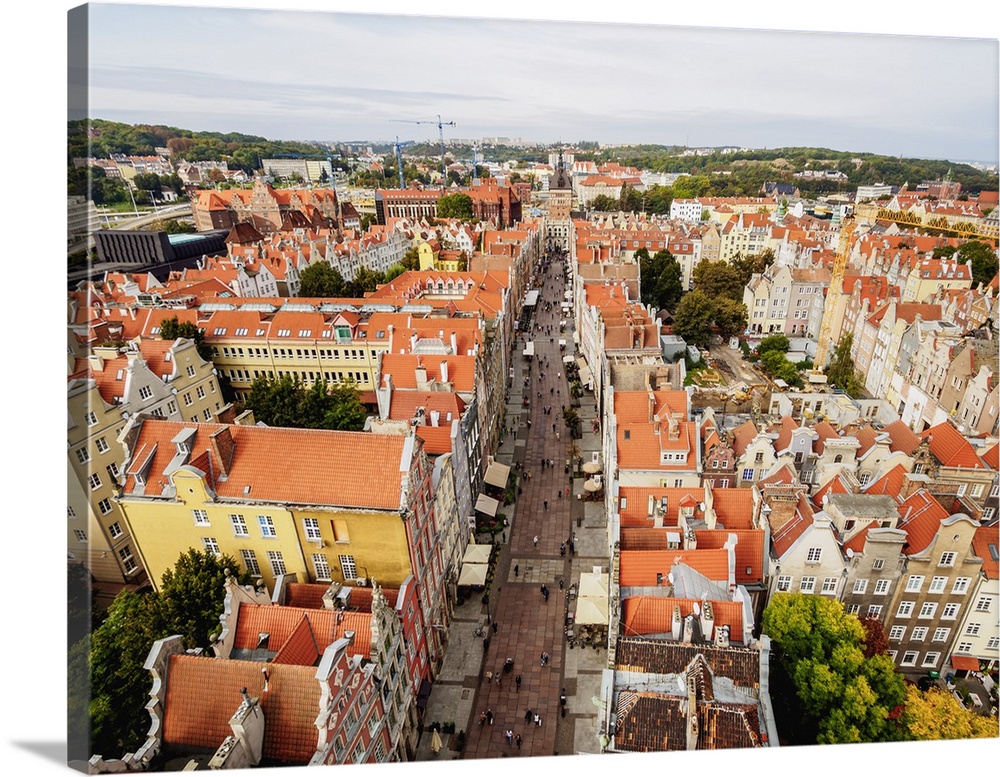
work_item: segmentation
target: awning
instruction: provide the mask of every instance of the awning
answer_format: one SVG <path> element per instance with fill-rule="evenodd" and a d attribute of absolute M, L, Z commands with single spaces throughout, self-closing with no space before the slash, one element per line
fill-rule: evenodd
<path fill-rule="evenodd" d="M 584 485 L 584 489 L 591 493 L 595 493 L 600 490 L 602 487 L 601 483 L 592 478 L 585 481 Z"/>
<path fill-rule="evenodd" d="M 488 563 L 490 556 L 492 546 L 484 544 L 470 543 L 467 547 L 463 559 L 463 563 Z"/>
<path fill-rule="evenodd" d="M 582 469 L 585 473 L 590 474 L 596 474 L 602 471 L 601 465 L 596 461 L 589 461 L 583 464 Z"/>
<path fill-rule="evenodd" d="M 484 494 L 480 494 L 475 505 L 475 510 L 486 514 L 492 517 L 495 517 L 499 506 L 499 501 Z"/>
<path fill-rule="evenodd" d="M 488 467 L 485 477 L 485 482 L 500 489 L 506 488 L 510 471 L 510 467 L 495 461 Z"/>
<path fill-rule="evenodd" d="M 462 568 L 458 582 L 458 586 L 466 586 L 485 585 L 488 569 L 488 564 L 465 563 Z"/>
<path fill-rule="evenodd" d="M 575 358 L 571 355 L 565 355 L 563 359 L 564 363 L 569 364 L 569 363 L 573 363 L 574 359 Z"/>
<path fill-rule="evenodd" d="M 950 662 L 954 669 L 958 670 L 975 671 L 979 671 L 979 663 L 978 659 L 972 656 L 962 655 L 951 655 Z"/>
<path fill-rule="evenodd" d="M 534 355 L 534 341 L 528 341 L 525 343 L 525 347 L 522 352 L 524 356 L 529 356 L 529 357 Z"/>
<path fill-rule="evenodd" d="M 539 289 L 532 289 L 527 292 L 524 301 L 523 305 L 528 306 L 535 306 L 537 303 L 539 295 Z"/>
<path fill-rule="evenodd" d="M 608 624 L 608 599 L 605 597 L 579 597 L 577 600 L 575 623 L 580 625 L 597 624 Z"/>
<path fill-rule="evenodd" d="M 593 573 L 581 572 L 580 577 L 578 595 L 582 597 L 602 597 L 607 598 L 607 587 L 608 575 L 603 573 Z"/>
<path fill-rule="evenodd" d="M 567 343 L 565 339 L 561 339 L 558 341 L 558 345 L 563 346 L 565 346 Z"/>

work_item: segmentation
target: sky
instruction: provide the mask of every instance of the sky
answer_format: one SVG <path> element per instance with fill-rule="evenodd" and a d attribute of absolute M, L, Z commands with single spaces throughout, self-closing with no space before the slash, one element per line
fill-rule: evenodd
<path fill-rule="evenodd" d="M 575 12 L 559 21 L 460 18 L 246 8 L 94 4 L 90 6 L 90 113 L 93 117 L 135 123 L 165 124 L 194 130 L 237 131 L 279 140 L 436 140 L 440 115 L 446 139 L 499 136 L 544 142 L 654 143 L 699 146 L 804 146 L 960 161 L 998 161 L 998 40 L 970 37 L 990 33 L 965 13 L 964 38 L 827 32 L 848 28 L 832 17 L 815 31 L 761 29 L 769 18 L 755 12 L 756 25 L 742 24 L 727 12 L 692 24 L 671 11 L 671 23 L 604 23 L 569 19 L 602 18 Z M 296 6 L 388 9 L 394 4 L 300 3 Z M 865 16 L 866 29 L 879 33 L 876 19 Z"/>
<path fill-rule="evenodd" d="M 484 25 L 461 40 L 422 38 L 415 47 L 413 26 L 382 16 L 363 27 L 366 46 L 356 51 L 331 36 L 330 23 L 312 16 L 305 22 L 257 30 L 246 18 L 204 15 L 152 20 L 152 8 L 132 24 L 91 30 L 90 62 L 108 73 L 106 81 L 93 80 L 95 108 L 144 111 L 138 120 L 199 129 L 257 132 L 266 136 L 336 139 L 355 133 L 388 139 L 404 128 L 389 118 L 457 121 L 454 138 L 484 133 L 542 140 L 640 140 L 641 116 L 662 112 L 650 124 L 657 143 L 807 145 L 966 159 L 997 160 L 997 14 L 988 1 L 967 0 L 955 14 L 942 4 L 913 4 L 897 17 L 873 10 L 870 0 L 799 4 L 715 0 L 712 4 L 622 3 L 556 0 L 507 0 L 489 7 L 492 15 L 520 19 L 836 32 L 991 38 L 993 48 L 962 42 L 938 49 L 931 40 L 888 63 L 877 48 L 822 48 L 832 36 L 814 36 L 793 56 L 787 43 L 757 36 L 749 53 L 736 58 L 734 37 L 709 37 L 704 49 L 683 53 L 630 31 L 613 42 L 590 27 L 570 35 L 567 24 L 548 26 L 549 37 L 517 24 L 515 38 L 502 39 L 498 25 Z M 7 260 L 22 270 L 10 276 L 7 302 L 0 311 L 8 336 L 9 379 L 0 382 L 14 461 L 6 492 L 4 640 L 0 641 L 5 711 L 0 753 L 8 773 L 65 776 L 65 592 L 61 577 L 65 545 L 65 328 L 63 311 L 65 236 L 61 198 L 67 111 L 67 12 L 76 2 L 29 0 L 9 14 L 8 34 L 0 51 L 5 79 L 4 163 Z M 840 774 L 851 764 L 919 760 L 926 773 L 943 773 L 956 763 L 995 763 L 1000 756 L 1000 741 L 827 747 L 819 759 L 814 748 L 628 757 L 635 769 L 722 769 L 733 772 Z M 718 102 L 705 96 L 735 84 L 754 98 L 750 107 L 731 112 L 728 127 L 706 119 Z M 810 95 L 840 88 L 840 82 L 850 82 L 839 103 L 862 101 L 858 134 Z M 455 0 L 420 0 L 420 12 L 435 16 L 473 16 L 481 6 Z M 592 125 L 558 100 L 579 90 L 604 102 L 585 113 L 614 123 Z M 467 761 L 404 766 L 405 777 L 469 774 Z M 339 0 L 288 0 L 296 9 L 357 11 L 361 4 Z M 564 79 L 545 81 L 567 37 L 574 53 Z M 577 777 L 607 773 L 606 758 L 581 758 L 571 763 Z M 408 8 L 402 1 L 366 0 L 366 11 L 399 14 Z M 299 130 L 309 106 L 331 111 L 315 129 Z M 524 775 L 552 774 L 551 759 L 517 764 Z M 267 9 L 277 2 L 211 0 L 208 5 Z M 503 761 L 477 762 L 478 777 L 504 776 Z M 802 125 L 801 135 L 750 137 L 768 125 L 779 129 Z M 866 56 L 870 72 L 851 76 L 851 62 Z M 540 116 L 552 135 L 530 137 Z M 364 775 L 389 774 L 390 768 L 365 767 Z M 491 117 L 519 115 L 519 127 Z M 432 53 L 443 48 L 450 52 L 443 65 Z M 166 89 L 156 77 L 173 70 Z M 661 79 L 683 67 L 683 78 Z M 278 774 L 314 773 L 296 768 Z"/>

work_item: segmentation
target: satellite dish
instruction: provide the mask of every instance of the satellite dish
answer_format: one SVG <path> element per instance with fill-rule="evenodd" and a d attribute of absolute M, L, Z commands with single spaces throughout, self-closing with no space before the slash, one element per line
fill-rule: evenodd
<path fill-rule="evenodd" d="M 854 553 L 853 549 L 849 548 L 846 550 L 846 554 L 849 559 L 854 557 Z"/>
<path fill-rule="evenodd" d="M 696 616 L 700 616 L 700 607 L 699 605 L 696 601 L 692 606 L 693 614 Z"/>

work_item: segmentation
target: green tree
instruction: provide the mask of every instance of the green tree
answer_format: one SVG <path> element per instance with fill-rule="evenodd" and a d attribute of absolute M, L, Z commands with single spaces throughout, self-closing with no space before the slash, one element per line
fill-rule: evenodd
<path fill-rule="evenodd" d="M 603 194 L 598 194 L 591 202 L 589 210 L 601 212 L 610 212 L 618 210 L 619 200 Z"/>
<path fill-rule="evenodd" d="M 719 333 L 722 338 L 727 340 L 744 332 L 748 323 L 748 312 L 745 304 L 728 298 L 722 298 L 715 301 L 715 313 L 714 320 Z"/>
<path fill-rule="evenodd" d="M 830 364 L 827 370 L 828 385 L 843 389 L 850 397 L 857 397 L 862 393 L 863 387 L 857 376 L 853 359 L 850 354 L 854 334 L 848 333 L 835 347 Z"/>
<path fill-rule="evenodd" d="M 346 296 L 346 283 L 341 273 L 326 261 L 319 260 L 309 264 L 300 274 L 300 280 L 299 297 L 341 297 Z"/>
<path fill-rule="evenodd" d="M 234 557 L 191 548 L 179 555 L 174 567 L 164 572 L 157 600 L 162 621 L 169 625 L 170 633 L 183 636 L 185 648 L 208 648 L 221 630 L 219 618 L 224 606 L 225 582 L 228 576 L 236 577 L 241 584 L 249 584 L 253 580 Z"/>
<path fill-rule="evenodd" d="M 386 281 L 384 273 L 372 270 L 366 267 L 362 266 L 357 271 L 353 279 L 347 282 L 345 291 L 347 296 L 352 297 L 363 297 L 365 293 L 375 291 L 378 286 Z"/>
<path fill-rule="evenodd" d="M 360 392 L 352 381 L 330 385 L 321 379 L 306 389 L 300 381 L 289 376 L 274 377 L 264 375 L 252 382 L 250 394 L 246 401 L 246 407 L 253 411 L 255 419 L 269 426 L 359 431 L 363 428 L 368 415 L 360 400 Z"/>
<path fill-rule="evenodd" d="M 759 355 L 762 356 L 767 352 L 776 351 L 784 354 L 789 350 L 790 342 L 787 336 L 780 334 L 768 336 L 762 339 L 757 349 Z"/>
<path fill-rule="evenodd" d="M 160 328 L 160 337 L 164 340 L 175 340 L 179 338 L 183 338 L 194 341 L 198 352 L 202 359 L 211 362 L 212 351 L 210 346 L 205 343 L 203 330 L 191 321 L 180 322 L 177 315 L 162 322 Z"/>
<path fill-rule="evenodd" d="M 437 205 L 437 214 L 439 218 L 453 218 L 465 220 L 471 220 L 473 217 L 473 202 L 469 195 L 462 193 L 455 193 L 457 194 L 445 195 L 439 199 Z"/>
<path fill-rule="evenodd" d="M 402 259 L 401 264 L 407 270 L 419 270 L 419 252 L 416 247 L 412 247 L 407 250 Z"/>
<path fill-rule="evenodd" d="M 332 385 L 329 389 L 329 399 L 324 417 L 324 428 L 345 431 L 362 431 L 367 420 L 368 413 L 360 400 L 360 392 L 356 384 L 352 381 L 346 381 Z"/>
<path fill-rule="evenodd" d="M 695 267 L 692 276 L 695 289 L 701 291 L 712 299 L 726 297 L 742 303 L 744 286 L 739 273 L 735 268 L 724 262 L 718 262 L 702 261 Z"/>
<path fill-rule="evenodd" d="M 988 284 L 998 272 L 998 258 L 995 249 L 988 244 L 980 241 L 973 240 L 965 243 L 957 250 L 957 260 L 963 263 L 971 262 L 973 286 L 980 284 Z"/>
<path fill-rule="evenodd" d="M 678 262 L 667 252 L 662 252 L 668 254 L 662 264 L 662 269 L 656 280 L 655 290 L 657 307 L 673 310 L 683 295 L 682 271 Z"/>
<path fill-rule="evenodd" d="M 745 257 L 739 254 L 731 261 L 731 265 L 737 271 L 742 285 L 744 286 L 748 284 L 754 274 L 758 274 L 762 273 L 773 264 L 775 257 L 772 249 L 766 249 L 765 251 Z"/>
<path fill-rule="evenodd" d="M 715 306 L 713 300 L 706 295 L 702 290 L 696 289 L 683 296 L 674 312 L 673 333 L 683 338 L 688 344 L 703 348 L 709 344 L 712 333 L 710 327 L 715 315 Z"/>
<path fill-rule="evenodd" d="M 936 259 L 941 258 L 951 258 L 957 250 L 956 246 L 947 245 L 945 246 L 940 246 L 935 248 L 932 253 L 932 258 Z"/>

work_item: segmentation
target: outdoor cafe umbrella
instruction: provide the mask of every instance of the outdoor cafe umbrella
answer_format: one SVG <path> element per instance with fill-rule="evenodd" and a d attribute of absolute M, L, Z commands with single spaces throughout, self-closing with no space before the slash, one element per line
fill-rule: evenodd
<path fill-rule="evenodd" d="M 584 484 L 584 489 L 591 493 L 601 490 L 602 487 L 600 483 L 594 479 L 588 479 Z"/>
<path fill-rule="evenodd" d="M 585 473 L 590 474 L 596 474 L 600 472 L 602 468 L 598 462 L 594 461 L 590 461 L 583 464 L 582 469 Z"/>
<path fill-rule="evenodd" d="M 432 731 L 431 742 L 431 750 L 435 755 L 439 752 L 443 745 L 441 738 L 436 728 Z"/>

